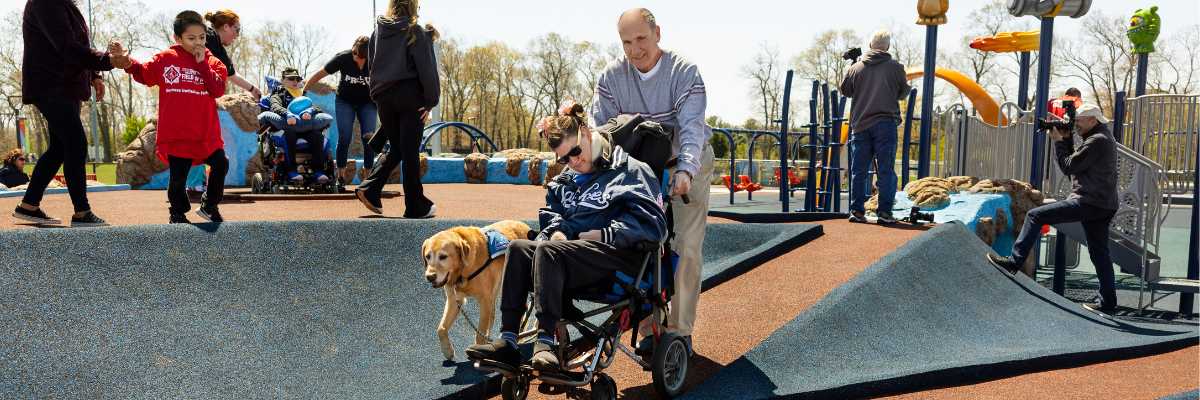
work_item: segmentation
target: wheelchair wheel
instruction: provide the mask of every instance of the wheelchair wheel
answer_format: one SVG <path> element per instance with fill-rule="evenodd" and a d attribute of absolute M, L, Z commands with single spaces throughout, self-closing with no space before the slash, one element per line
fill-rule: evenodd
<path fill-rule="evenodd" d="M 652 377 L 654 388 L 661 397 L 671 399 L 681 394 L 687 378 L 689 362 L 688 348 L 684 338 L 674 333 L 667 333 L 662 335 L 655 348 L 652 365 Z"/>
<path fill-rule="evenodd" d="M 506 377 L 502 379 L 501 392 L 503 400 L 524 400 L 528 395 L 530 383 L 529 378 L 524 376 L 520 376 L 514 379 Z"/>
<path fill-rule="evenodd" d="M 596 375 L 596 376 L 590 387 L 592 400 L 613 400 L 617 399 L 617 388 L 614 380 L 606 374 L 601 373 Z"/>
<path fill-rule="evenodd" d="M 262 194 L 266 191 L 263 190 L 264 186 L 264 182 L 262 173 L 255 173 L 253 177 L 251 186 L 252 194 Z"/>

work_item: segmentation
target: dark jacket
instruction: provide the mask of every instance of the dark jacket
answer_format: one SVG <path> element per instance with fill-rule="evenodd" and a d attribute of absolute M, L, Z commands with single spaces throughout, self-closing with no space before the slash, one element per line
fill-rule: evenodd
<path fill-rule="evenodd" d="M 289 113 L 288 106 L 295 99 L 287 89 L 281 85 L 272 92 L 269 99 L 270 103 L 270 110 L 282 117 L 287 118 Z M 312 109 L 317 113 L 324 112 L 321 108 L 314 103 Z M 307 95 L 308 91 L 303 94 Z"/>
<path fill-rule="evenodd" d="M 0 183 L 9 188 L 26 184 L 29 182 L 29 176 L 21 170 L 10 164 L 4 164 L 3 168 L 0 168 Z"/>
<path fill-rule="evenodd" d="M 85 19 L 73 0 L 28 0 L 24 10 L 22 26 L 24 49 L 22 64 L 22 102 L 30 105 L 35 98 L 51 96 L 65 96 L 85 102 L 90 96 L 90 80 L 101 78 L 99 72 L 112 70 L 108 54 L 94 50 L 90 47 L 88 37 L 89 31 Z"/>
<path fill-rule="evenodd" d="M 899 62 L 891 58 L 889 53 L 877 50 L 871 50 L 866 53 L 864 59 L 854 64 L 849 70 L 840 86 L 842 95 L 853 99 L 850 115 L 850 123 L 856 132 L 865 131 L 879 122 L 888 119 L 901 123 L 899 100 L 903 100 L 911 89 L 904 72 L 904 66 Z"/>
<path fill-rule="evenodd" d="M 440 102 L 440 86 L 437 68 L 437 62 L 431 41 L 423 28 L 418 27 L 412 31 L 416 38 L 414 43 L 408 45 L 409 19 L 405 17 L 394 19 L 379 17 L 376 21 L 376 28 L 370 37 L 368 61 L 371 65 L 370 92 L 373 99 L 385 90 L 401 80 L 418 78 L 423 88 L 423 105 L 426 110 L 430 110 Z"/>
<path fill-rule="evenodd" d="M 622 249 L 631 249 L 639 241 L 660 241 L 666 234 L 667 229 L 661 190 L 656 176 L 649 166 L 631 157 L 620 147 L 616 146 L 594 162 L 595 172 L 581 184 L 576 184 L 574 177 L 576 173 L 568 168 L 549 183 L 546 198 L 546 206 L 539 211 L 539 222 L 542 229 L 537 240 L 546 240 L 555 232 L 560 231 L 570 239 L 578 239 L 578 234 L 592 230 L 600 230 L 603 242 Z"/>
<path fill-rule="evenodd" d="M 1104 209 L 1115 210 L 1119 208 L 1117 189 L 1117 147 L 1106 124 L 1099 124 L 1088 133 L 1080 133 L 1084 140 L 1078 151 L 1073 151 L 1073 138 L 1067 134 L 1062 140 L 1055 143 L 1055 160 L 1063 174 L 1072 175 L 1073 186 L 1077 188 L 1069 195 L 1068 199 L 1078 198 L 1083 202 Z"/>

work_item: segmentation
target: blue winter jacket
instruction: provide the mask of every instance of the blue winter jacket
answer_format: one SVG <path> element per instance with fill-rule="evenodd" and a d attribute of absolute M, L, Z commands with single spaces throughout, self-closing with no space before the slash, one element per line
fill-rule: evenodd
<path fill-rule="evenodd" d="M 615 146 L 594 163 L 597 171 L 580 185 L 574 181 L 575 172 L 568 168 L 549 183 L 546 198 L 546 206 L 539 211 L 539 220 L 542 230 L 537 240 L 547 240 L 555 232 L 561 231 L 570 239 L 578 239 L 579 233 L 600 229 L 603 242 L 622 249 L 632 249 L 635 243 L 642 241 L 658 242 L 667 234 L 667 228 L 661 191 L 656 173 L 646 164 L 632 158 L 619 146 Z"/>

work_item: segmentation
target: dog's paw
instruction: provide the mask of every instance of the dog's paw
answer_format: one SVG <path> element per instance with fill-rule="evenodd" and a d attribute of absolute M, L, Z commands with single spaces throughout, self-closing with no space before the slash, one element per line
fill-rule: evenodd
<path fill-rule="evenodd" d="M 452 361 L 454 360 L 455 352 L 454 348 L 448 343 L 443 342 L 441 345 L 441 349 L 445 358 L 448 360 Z"/>

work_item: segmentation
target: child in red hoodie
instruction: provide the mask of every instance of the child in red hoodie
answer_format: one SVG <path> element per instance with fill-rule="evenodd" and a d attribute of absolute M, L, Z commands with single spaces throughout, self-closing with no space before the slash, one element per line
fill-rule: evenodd
<path fill-rule="evenodd" d="M 184 214 L 191 209 L 185 188 L 190 167 L 203 163 L 209 166 L 212 179 L 195 213 L 209 222 L 223 222 L 217 207 L 223 197 L 223 183 L 229 167 L 229 161 L 223 149 L 224 144 L 215 99 L 225 94 L 227 68 L 205 48 L 206 32 L 203 18 L 195 11 L 184 11 L 177 15 L 173 23 L 175 45 L 153 57 L 151 61 L 144 63 L 135 62 L 126 71 L 137 81 L 146 85 L 159 87 L 159 113 L 156 142 L 158 157 L 169 165 L 170 177 L 167 194 L 170 202 L 170 223 L 190 223 Z M 116 46 L 114 54 L 124 51 Z"/>

